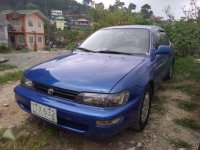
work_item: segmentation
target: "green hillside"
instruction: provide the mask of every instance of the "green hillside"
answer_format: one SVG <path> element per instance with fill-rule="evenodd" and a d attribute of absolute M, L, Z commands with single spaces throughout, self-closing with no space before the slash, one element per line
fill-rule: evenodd
<path fill-rule="evenodd" d="M 11 9 L 17 10 L 22 9 L 38 9 L 45 13 L 45 0 L 0 0 L 0 10 Z M 64 14 L 65 12 L 73 14 L 76 13 L 84 13 L 88 8 L 88 6 L 84 5 L 83 5 L 79 3 L 74 0 L 46 0 L 48 12 L 49 13 L 51 9 L 58 9 L 63 10 Z"/>

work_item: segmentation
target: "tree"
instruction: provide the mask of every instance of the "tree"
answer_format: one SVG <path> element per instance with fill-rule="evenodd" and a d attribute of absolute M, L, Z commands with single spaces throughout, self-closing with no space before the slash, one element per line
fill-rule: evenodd
<path fill-rule="evenodd" d="M 27 2 L 25 6 L 26 9 L 38 9 L 39 7 L 39 6 L 33 3 L 29 2 Z"/>
<path fill-rule="evenodd" d="M 83 4 L 85 5 L 89 5 L 92 1 L 93 0 L 83 0 Z"/>
<path fill-rule="evenodd" d="M 101 3 L 95 4 L 95 9 L 104 9 L 104 5 L 101 1 Z"/>
<path fill-rule="evenodd" d="M 141 11 L 140 11 L 144 18 L 146 19 L 150 18 L 153 14 L 153 11 L 151 10 L 151 6 L 147 4 L 146 4 L 141 7 Z"/>
<path fill-rule="evenodd" d="M 183 8 L 183 13 L 184 11 L 185 17 L 188 18 L 186 19 L 191 21 L 194 20 L 200 21 L 200 7 L 198 7 L 197 2 L 197 0 L 190 0 L 190 4 L 189 9 L 186 9 L 185 5 Z"/>
<path fill-rule="evenodd" d="M 125 4 L 126 3 L 119 1 L 121 0 L 116 0 L 114 5 L 118 8 L 122 8 Z"/>
<path fill-rule="evenodd" d="M 174 13 L 172 11 L 170 6 L 169 6 L 165 8 L 165 13 L 170 20 L 173 21 L 175 20 Z"/>
<path fill-rule="evenodd" d="M 25 6 L 23 2 L 17 2 L 16 5 L 16 9 L 21 10 L 19 9 L 24 9 Z"/>
<path fill-rule="evenodd" d="M 132 3 L 130 3 L 128 7 L 129 10 L 132 11 L 136 9 L 136 5 Z"/>

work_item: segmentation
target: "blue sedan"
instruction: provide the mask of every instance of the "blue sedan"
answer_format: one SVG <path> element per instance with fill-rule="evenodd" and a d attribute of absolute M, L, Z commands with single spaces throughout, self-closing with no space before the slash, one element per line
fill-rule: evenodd
<path fill-rule="evenodd" d="M 16 100 L 20 107 L 29 113 L 50 123 L 67 130 L 82 134 L 94 139 L 103 139 L 111 137 L 126 128 L 131 127 L 136 130 L 141 131 L 147 124 L 150 112 L 152 98 L 160 82 L 164 79 L 168 80 L 172 78 L 173 68 L 175 57 L 173 48 L 168 36 L 162 28 L 155 26 L 131 25 L 127 26 L 119 26 L 104 28 L 97 31 L 90 36 L 71 53 L 48 61 L 35 66 L 25 71 L 21 80 L 21 84 L 14 88 Z"/>

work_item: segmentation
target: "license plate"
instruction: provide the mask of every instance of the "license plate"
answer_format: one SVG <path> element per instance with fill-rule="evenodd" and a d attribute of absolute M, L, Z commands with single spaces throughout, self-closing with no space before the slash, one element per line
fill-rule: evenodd
<path fill-rule="evenodd" d="M 57 123 L 57 110 L 53 108 L 51 108 L 47 106 L 42 105 L 35 102 L 31 101 L 31 110 L 32 114 L 39 116 L 48 120 L 52 122 Z"/>

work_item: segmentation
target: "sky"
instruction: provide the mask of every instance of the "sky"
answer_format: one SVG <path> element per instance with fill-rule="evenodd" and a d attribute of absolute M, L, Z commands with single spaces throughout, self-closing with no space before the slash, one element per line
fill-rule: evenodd
<path fill-rule="evenodd" d="M 187 9 L 188 8 L 190 3 L 190 0 L 120 0 L 125 3 L 126 6 L 128 6 L 131 2 L 137 5 L 136 11 L 140 11 L 141 6 L 145 5 L 143 4 L 147 4 L 151 5 L 151 7 L 153 11 L 156 16 L 161 16 L 165 18 L 165 19 L 167 18 L 164 11 L 165 8 L 170 5 L 171 7 L 171 9 L 174 14 L 176 19 L 178 19 L 183 16 L 184 16 L 182 9 L 185 5 Z M 115 0 L 92 0 L 96 3 L 97 3 L 101 2 L 104 3 L 105 7 L 108 8 L 110 4 L 114 5 Z M 198 5 L 200 6 L 200 0 L 197 0 Z M 83 1 L 81 0 L 76 0 L 81 3 Z"/>

